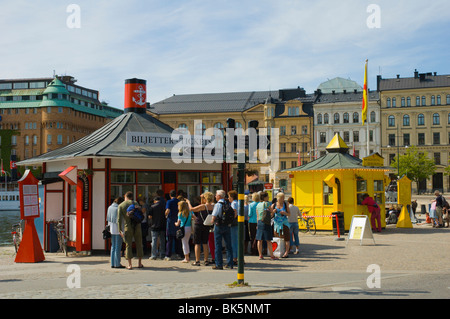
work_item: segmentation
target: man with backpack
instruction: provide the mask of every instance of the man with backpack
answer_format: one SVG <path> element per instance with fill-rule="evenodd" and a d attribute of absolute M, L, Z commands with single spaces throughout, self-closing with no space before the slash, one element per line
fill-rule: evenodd
<path fill-rule="evenodd" d="M 214 206 L 212 214 L 212 221 L 215 225 L 214 230 L 215 252 L 215 265 L 211 268 L 216 269 L 223 269 L 222 246 L 222 238 L 225 242 L 227 254 L 227 265 L 231 270 L 233 267 L 233 254 L 231 240 L 231 227 L 232 221 L 234 217 L 234 211 L 232 207 L 230 202 L 225 200 L 225 190 L 217 190 L 215 195 L 217 203 Z M 231 214 L 233 214 L 233 218 L 229 218 Z"/>
<path fill-rule="evenodd" d="M 125 254 L 125 258 L 127 259 L 128 263 L 127 269 L 132 269 L 132 261 L 133 256 L 132 249 L 133 237 L 135 242 L 136 248 L 136 253 L 138 260 L 138 268 L 143 268 L 142 262 L 143 252 L 142 239 L 142 235 L 141 226 L 139 222 L 134 220 L 134 216 L 132 213 L 137 208 L 132 206 L 137 205 L 137 203 L 133 201 L 133 193 L 128 191 L 125 195 L 125 201 L 121 203 L 118 207 L 118 217 L 120 234 L 123 238 L 126 245 Z"/>

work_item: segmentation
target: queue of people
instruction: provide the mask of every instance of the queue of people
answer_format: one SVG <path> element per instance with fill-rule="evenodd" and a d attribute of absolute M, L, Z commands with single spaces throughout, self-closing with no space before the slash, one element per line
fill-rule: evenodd
<path fill-rule="evenodd" d="M 151 243 L 150 260 L 162 259 L 171 261 L 173 253 L 178 255 L 182 263 L 190 263 L 191 243 L 194 249 L 194 257 L 193 266 L 208 265 L 213 264 L 213 269 L 233 268 L 237 264 L 238 252 L 238 195 L 236 191 L 232 190 L 227 193 L 223 190 L 218 190 L 215 195 L 210 192 L 206 192 L 200 196 L 200 201 L 193 205 L 181 192 L 177 194 L 173 189 L 170 193 L 170 199 L 165 200 L 163 191 L 159 190 L 151 205 L 147 205 L 141 200 L 135 202 L 132 192 L 128 192 L 122 197 L 116 198 L 108 209 L 107 220 L 111 233 L 111 268 L 133 269 L 132 261 L 133 257 L 133 243 L 138 261 L 137 268 L 143 268 L 142 260 L 147 247 L 147 235 L 151 232 Z M 295 247 L 294 254 L 299 253 L 298 228 L 297 218 L 301 214 L 291 198 L 286 202 L 283 193 L 279 193 L 272 203 L 268 202 L 269 197 L 267 192 L 252 193 L 251 203 L 246 195 L 244 201 L 244 254 L 259 255 L 259 259 L 264 259 L 265 249 L 272 260 L 278 260 L 274 255 L 271 242 L 274 236 L 284 238 L 286 247 L 285 253 L 280 258 L 288 258 L 291 249 Z M 224 224 L 222 216 L 229 205 L 234 215 L 233 221 L 228 224 Z M 144 216 L 144 220 L 136 222 L 133 214 L 136 210 L 141 211 Z M 225 267 L 223 261 L 223 243 L 225 244 L 226 258 Z M 120 262 L 122 254 L 128 262 L 124 267 Z M 203 259 L 201 264 L 202 251 Z M 122 242 L 125 247 L 124 252 Z"/>

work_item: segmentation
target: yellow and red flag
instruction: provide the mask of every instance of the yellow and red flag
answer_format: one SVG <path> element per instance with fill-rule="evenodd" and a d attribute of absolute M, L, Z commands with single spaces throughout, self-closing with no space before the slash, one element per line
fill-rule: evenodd
<path fill-rule="evenodd" d="M 367 118 L 368 101 L 368 97 L 367 78 L 368 61 L 367 59 L 365 65 L 364 84 L 363 92 L 362 111 L 362 124 L 364 125 L 365 122 Z"/>

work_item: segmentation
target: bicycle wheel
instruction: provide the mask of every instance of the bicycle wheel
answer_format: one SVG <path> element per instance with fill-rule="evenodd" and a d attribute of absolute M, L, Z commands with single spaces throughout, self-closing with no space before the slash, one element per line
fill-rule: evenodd
<path fill-rule="evenodd" d="M 304 233 L 308 232 L 308 228 L 305 222 L 301 217 L 298 221 L 299 227 L 299 231 L 303 233 Z"/>
<path fill-rule="evenodd" d="M 316 234 L 316 226 L 314 218 L 308 218 L 307 222 L 309 231 L 314 235 Z"/>

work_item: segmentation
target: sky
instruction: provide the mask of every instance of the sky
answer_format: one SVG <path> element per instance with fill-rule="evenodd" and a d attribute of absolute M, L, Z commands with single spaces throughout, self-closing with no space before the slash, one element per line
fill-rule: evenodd
<path fill-rule="evenodd" d="M 385 78 L 413 76 L 414 70 L 450 75 L 450 0 L 419 1 L 413 0 L 345 0 L 341 1 L 329 0 L 152 0 L 102 1 L 0 0 L 0 79 L 43 77 L 68 74 L 75 77 L 79 85 L 100 91 L 100 100 L 108 102 L 111 106 L 123 109 L 124 80 L 135 77 L 147 80 L 147 102 L 154 103 L 176 94 L 260 91 L 302 87 L 309 93 L 313 93 L 321 83 L 336 77 L 349 78 L 363 85 L 365 59 L 369 61 L 369 89 L 376 90 L 376 77 L 379 73 Z"/>

